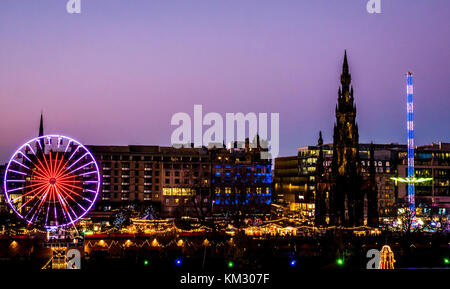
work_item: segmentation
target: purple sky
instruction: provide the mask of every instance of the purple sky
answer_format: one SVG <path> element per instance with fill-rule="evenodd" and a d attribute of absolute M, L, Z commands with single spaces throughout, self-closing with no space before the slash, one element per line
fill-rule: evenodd
<path fill-rule="evenodd" d="M 26 1 L 22 0 L 1 0 L 0 10 L 0 161 L 6 161 L 19 145 L 37 135 L 40 110 L 44 111 L 46 133 L 59 133 L 73 137 L 86 144 L 153 144 L 168 145 L 174 127 L 169 125 L 173 113 L 182 111 L 193 115 L 193 104 L 203 104 L 203 112 L 280 112 L 280 155 L 294 155 L 297 147 L 316 143 L 319 129 L 323 131 L 326 143 L 331 141 L 339 77 L 344 49 L 348 50 L 350 68 L 353 78 L 361 142 L 406 142 L 405 74 L 408 69 L 414 72 L 415 96 L 416 144 L 450 141 L 450 75 L 450 0 L 382 0 L 382 15 L 368 14 L 365 8 L 367 0 L 266 1 L 262 0 L 229 1 L 217 0 L 172 1 L 168 0 L 82 0 L 82 15 L 70 15 L 65 12 L 65 0 Z"/>

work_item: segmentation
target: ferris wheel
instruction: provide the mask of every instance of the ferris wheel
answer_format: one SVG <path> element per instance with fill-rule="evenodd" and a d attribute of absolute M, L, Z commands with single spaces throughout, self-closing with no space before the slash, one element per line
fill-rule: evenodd
<path fill-rule="evenodd" d="M 97 163 L 88 149 L 76 140 L 61 135 L 46 135 L 31 140 L 21 146 L 12 156 L 6 168 L 4 178 L 4 189 L 7 203 L 17 215 L 31 225 L 49 230 L 73 225 L 91 209 L 98 195 L 100 184 L 100 174 Z"/>

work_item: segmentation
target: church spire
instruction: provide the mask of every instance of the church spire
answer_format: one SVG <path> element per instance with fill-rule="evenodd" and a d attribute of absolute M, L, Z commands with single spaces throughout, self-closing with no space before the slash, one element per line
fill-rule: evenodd
<path fill-rule="evenodd" d="M 348 74 L 349 70 L 347 56 L 346 50 L 345 49 L 344 55 L 343 70 L 343 74 Z"/>
<path fill-rule="evenodd" d="M 317 174 L 318 177 L 321 178 L 323 173 L 324 173 L 324 168 L 323 164 L 324 160 L 323 155 L 323 142 L 322 133 L 320 130 L 319 135 L 318 143 L 319 149 L 319 154 L 317 160 L 316 166 Z"/>
<path fill-rule="evenodd" d="M 343 95 L 345 96 L 349 91 L 349 87 L 351 82 L 351 75 L 349 72 L 349 68 L 346 50 L 345 50 L 344 54 L 344 58 L 342 72 L 341 76 L 342 94 Z"/>
<path fill-rule="evenodd" d="M 44 131 L 43 120 L 43 114 L 41 111 L 40 124 L 39 130 L 39 134 L 38 136 L 40 137 L 44 135 Z"/>

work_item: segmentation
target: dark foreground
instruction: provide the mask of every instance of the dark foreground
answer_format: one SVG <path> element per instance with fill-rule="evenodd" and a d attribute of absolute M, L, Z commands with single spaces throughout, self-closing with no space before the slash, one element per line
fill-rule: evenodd
<path fill-rule="evenodd" d="M 450 238 L 448 234 L 425 234 L 395 235 L 387 233 L 372 237 L 356 237 L 349 233 L 329 232 L 326 236 L 299 237 L 292 236 L 278 237 L 273 236 L 269 237 L 230 236 L 213 234 L 203 235 L 132 235 L 128 234 L 88 236 L 75 247 L 81 252 L 81 271 L 113 270 L 120 269 L 146 271 L 187 271 L 220 272 L 248 271 L 257 272 L 287 272 L 341 270 L 357 270 L 366 269 L 369 258 L 366 253 L 371 249 L 380 249 L 384 245 L 389 245 L 394 253 L 395 269 L 426 268 L 450 268 L 450 264 L 446 261 L 450 258 Z M 0 236 L 0 265 L 1 269 L 41 270 L 52 256 L 52 249 L 44 246 L 45 241 L 37 237 L 23 236 Z"/>

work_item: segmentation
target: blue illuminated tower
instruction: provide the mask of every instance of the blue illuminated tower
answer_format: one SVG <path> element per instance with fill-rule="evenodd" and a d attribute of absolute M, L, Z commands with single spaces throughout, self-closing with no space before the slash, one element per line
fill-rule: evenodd
<path fill-rule="evenodd" d="M 412 222 L 411 225 L 416 226 L 415 194 L 415 184 L 433 181 L 433 178 L 415 177 L 414 156 L 415 147 L 414 140 L 414 114 L 413 91 L 413 77 L 411 72 L 408 72 L 406 77 L 407 81 L 407 155 L 408 169 L 406 178 L 402 177 L 392 177 L 391 179 L 396 182 L 407 183 L 408 185 L 408 194 L 409 212 L 409 216 Z"/>
<path fill-rule="evenodd" d="M 407 133 L 408 137 L 407 142 L 407 148 L 408 170 L 408 180 L 409 178 L 408 187 L 408 194 L 409 208 L 409 212 L 413 220 L 415 219 L 415 192 L 414 181 L 415 177 L 414 166 L 414 121 L 413 116 L 414 116 L 413 93 L 413 77 L 411 72 L 407 72 Z"/>

